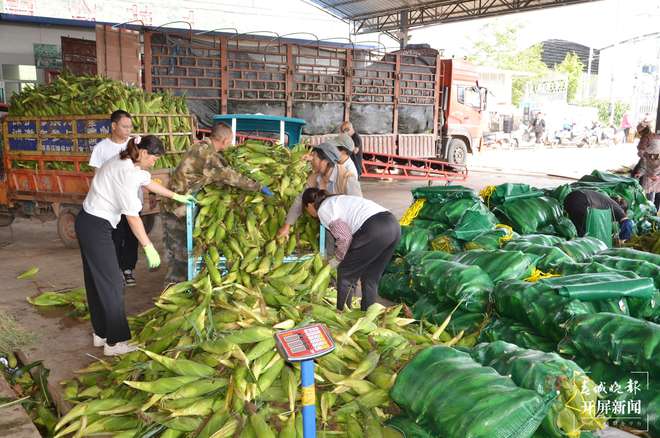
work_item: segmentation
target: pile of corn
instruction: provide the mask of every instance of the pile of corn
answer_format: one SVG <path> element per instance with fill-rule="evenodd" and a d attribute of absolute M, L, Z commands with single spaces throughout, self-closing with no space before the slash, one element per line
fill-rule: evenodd
<path fill-rule="evenodd" d="M 302 422 L 299 366 L 286 363 L 275 350 L 274 332 L 320 321 L 328 326 L 338 346 L 334 352 L 317 360 L 317 400 L 320 436 L 402 436 L 382 424 L 398 410 L 387 394 L 400 368 L 420 350 L 438 342 L 456 343 L 439 327 L 407 318 L 402 307 L 386 308 L 376 303 L 366 312 L 356 310 L 340 313 L 335 310 L 335 291 L 328 287 L 332 270 L 317 253 L 301 257 L 318 235 L 318 224 L 299 222 L 289 242 L 277 241 L 276 234 L 286 208 L 304 186 L 306 165 L 300 160 L 305 151 L 301 146 L 289 151 L 280 146 L 264 148 L 254 142 L 229 153 L 230 162 L 241 161 L 253 178 L 269 186 L 276 195 L 269 198 L 232 189 L 221 192 L 209 187 L 199 194 L 200 206 L 194 244 L 207 265 L 194 280 L 173 285 L 164 291 L 151 309 L 130 321 L 134 337 L 143 349 L 119 358 L 94 362 L 65 385 L 65 397 L 76 405 L 56 426 L 57 437 L 77 432 L 77 436 L 108 433 L 118 437 L 146 436 L 179 437 L 301 437 Z M 215 267 L 221 255 L 226 258 L 224 275 Z M 298 263 L 284 263 L 285 255 L 298 254 Z"/>
<path fill-rule="evenodd" d="M 49 84 L 39 85 L 33 88 L 27 88 L 13 95 L 10 103 L 9 116 L 37 117 L 79 115 L 110 115 L 113 111 L 121 109 L 133 115 L 134 133 L 160 135 L 168 154 L 157 162 L 156 168 L 175 167 L 181 152 L 187 149 L 191 143 L 192 126 L 185 98 L 181 96 L 174 96 L 166 92 L 148 93 L 140 88 L 127 85 L 122 82 L 109 79 L 99 76 L 75 76 L 64 73 Z M 47 170 L 75 170 L 72 162 L 49 162 Z M 24 161 L 14 161 L 14 168 L 36 169 L 36 162 Z M 180 117 L 166 117 L 166 115 L 175 115 Z M 169 132 L 175 133 L 170 138 Z"/>

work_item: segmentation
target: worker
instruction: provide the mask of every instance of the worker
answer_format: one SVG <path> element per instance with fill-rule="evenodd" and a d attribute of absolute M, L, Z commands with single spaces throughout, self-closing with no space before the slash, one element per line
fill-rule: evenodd
<path fill-rule="evenodd" d="M 111 124 L 111 129 L 110 136 L 104 139 L 95 145 L 90 156 L 89 165 L 96 169 L 100 168 L 105 162 L 118 156 L 121 152 L 125 150 L 133 127 L 131 114 L 123 110 L 117 110 L 112 113 L 110 118 Z M 134 272 L 138 257 L 138 241 L 132 232 L 128 224 L 126 217 L 122 215 L 121 220 L 113 230 L 112 234 L 117 258 L 125 280 L 126 286 L 131 287 L 136 286 L 136 281 L 134 277 Z"/>
<path fill-rule="evenodd" d="M 330 141 L 336 146 L 340 153 L 340 158 L 338 161 L 338 179 L 343 181 L 349 179 L 343 176 L 344 173 L 352 173 L 357 178 L 359 175 L 358 171 L 354 162 L 351 158 L 353 154 L 353 150 L 356 148 L 353 140 L 348 134 L 342 133 Z"/>
<path fill-rule="evenodd" d="M 537 112 L 537 113 L 532 123 L 536 141 L 536 145 L 542 143 L 546 127 L 546 123 L 543 116 L 543 112 Z"/>
<path fill-rule="evenodd" d="M 618 237 L 620 241 L 625 241 L 630 239 L 633 233 L 634 224 L 627 216 L 627 204 L 624 199 L 618 197 L 614 199 L 600 192 L 584 189 L 578 189 L 571 192 L 564 200 L 564 207 L 569 217 L 576 227 L 579 237 L 589 235 L 600 239 L 610 246 L 612 245 L 612 221 L 616 222 L 619 226 L 620 231 Z M 606 210 L 605 219 L 599 230 L 597 224 L 597 213 Z"/>
<path fill-rule="evenodd" d="M 148 170 L 164 152 L 162 142 L 157 137 L 149 135 L 142 138 L 137 137 L 128 141 L 127 148 L 116 157 L 107 161 L 97 170 L 81 210 L 76 219 L 75 229 L 81 252 L 86 293 L 93 329 L 93 346 L 104 347 L 105 356 L 113 356 L 134 351 L 136 347 L 128 343 L 131 336 L 125 313 L 123 297 L 124 282 L 115 252 L 111 231 L 117 226 L 123 214 L 126 218 L 129 226 L 143 248 L 150 269 L 158 268 L 161 258 L 146 233 L 139 213 L 143 205 L 137 194 L 143 187 L 152 192 L 181 203 L 192 202 L 194 198 L 187 195 L 175 194 L 152 180 Z"/>
<path fill-rule="evenodd" d="M 344 133 L 350 136 L 353 141 L 354 145 L 353 151 L 351 153 L 351 158 L 354 163 L 357 170 L 358 179 L 362 173 L 363 147 L 362 146 L 362 141 L 360 136 L 355 130 L 351 122 L 346 121 L 341 124 L 340 129 L 340 133 Z"/>
<path fill-rule="evenodd" d="M 643 152 L 643 155 L 640 161 L 640 165 L 634 177 L 641 178 L 641 182 L 648 200 L 654 204 L 657 212 L 659 206 L 656 196 L 660 191 L 660 135 L 652 134 L 647 136 L 648 143 Z"/>
<path fill-rule="evenodd" d="M 195 144 L 187 150 L 171 177 L 169 183 L 169 189 L 179 193 L 195 193 L 207 185 L 230 186 L 250 191 L 260 191 L 267 196 L 273 196 L 272 191 L 267 187 L 260 184 L 230 168 L 220 152 L 232 147 L 232 129 L 224 123 L 216 123 L 212 128 L 209 138 Z M 172 202 L 163 202 L 160 215 L 162 221 L 168 269 L 165 280 L 166 284 L 180 282 L 187 279 L 188 258 L 187 251 L 186 210 L 185 206 Z"/>
<path fill-rule="evenodd" d="M 312 170 L 308 178 L 307 187 L 320 188 L 332 194 L 342 194 L 362 197 L 362 192 L 356 175 L 351 172 L 340 172 L 338 164 L 341 158 L 341 154 L 334 142 L 324 142 L 319 145 L 314 147 L 310 153 Z M 302 201 L 302 193 L 294 201 L 287 214 L 285 223 L 278 231 L 278 237 L 288 237 L 291 228 L 296 222 L 303 212 Z M 328 239 L 328 249 L 334 248 L 330 239 Z"/>
<path fill-rule="evenodd" d="M 362 289 L 361 309 L 366 310 L 371 305 L 375 303 L 378 296 L 378 285 L 385 269 L 389 262 L 400 239 L 401 232 L 399 223 L 391 212 L 374 202 L 361 197 L 344 195 L 331 195 L 327 191 L 316 188 L 307 188 L 302 196 L 302 203 L 307 213 L 316 218 L 333 234 L 336 243 L 334 258 L 330 260 L 330 264 L 337 267 L 337 309 L 343 310 L 345 306 L 350 308 L 353 293 L 359 279 Z"/>

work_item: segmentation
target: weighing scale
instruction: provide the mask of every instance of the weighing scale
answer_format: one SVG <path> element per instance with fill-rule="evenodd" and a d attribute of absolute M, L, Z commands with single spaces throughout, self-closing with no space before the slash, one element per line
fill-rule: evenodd
<path fill-rule="evenodd" d="M 275 334 L 275 339 L 278 352 L 289 362 L 301 362 L 301 384 L 303 427 L 303 438 L 316 438 L 316 405 L 314 381 L 314 359 L 330 353 L 336 348 L 329 331 L 325 325 L 316 323 L 304 327 L 281 331 Z"/>

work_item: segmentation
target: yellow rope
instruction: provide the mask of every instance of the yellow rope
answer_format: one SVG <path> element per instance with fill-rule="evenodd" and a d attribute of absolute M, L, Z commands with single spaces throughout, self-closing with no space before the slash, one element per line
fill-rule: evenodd
<path fill-rule="evenodd" d="M 418 215 L 425 203 L 426 199 L 424 198 L 420 198 L 415 201 L 406 211 L 400 220 L 400 226 L 409 226 L 412 222 Z"/>
<path fill-rule="evenodd" d="M 525 279 L 524 281 L 529 282 L 536 282 L 543 279 L 548 278 L 558 277 L 561 275 L 549 273 L 545 273 L 539 270 L 540 269 L 535 269 L 531 276 Z"/>
<path fill-rule="evenodd" d="M 500 247 L 502 246 L 513 238 L 513 231 L 512 227 L 509 226 L 504 224 L 498 224 L 494 227 L 499 228 L 504 230 L 508 233 L 500 238 L 499 241 Z"/>
<path fill-rule="evenodd" d="M 490 210 L 490 199 L 492 195 L 495 191 L 497 187 L 493 185 L 489 185 L 482 189 L 479 193 L 479 194 L 484 201 L 487 205 Z"/>

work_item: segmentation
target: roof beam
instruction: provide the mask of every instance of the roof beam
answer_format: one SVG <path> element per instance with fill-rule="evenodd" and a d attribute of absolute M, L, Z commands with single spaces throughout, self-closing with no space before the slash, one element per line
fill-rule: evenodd
<path fill-rule="evenodd" d="M 424 2 L 420 2 L 415 6 L 410 6 L 410 1 L 390 2 L 401 6 L 387 9 L 379 9 L 380 2 L 373 0 L 312 0 L 312 1 L 352 22 L 355 34 L 364 34 L 376 32 L 395 31 L 401 30 L 403 26 L 401 19 L 403 13 L 408 13 L 408 24 L 407 29 L 417 28 L 437 24 L 471 20 L 476 19 L 537 10 L 597 1 L 602 0 L 439 0 Z M 357 3 L 368 3 L 374 6 L 367 12 L 354 15 L 349 13 Z"/>

